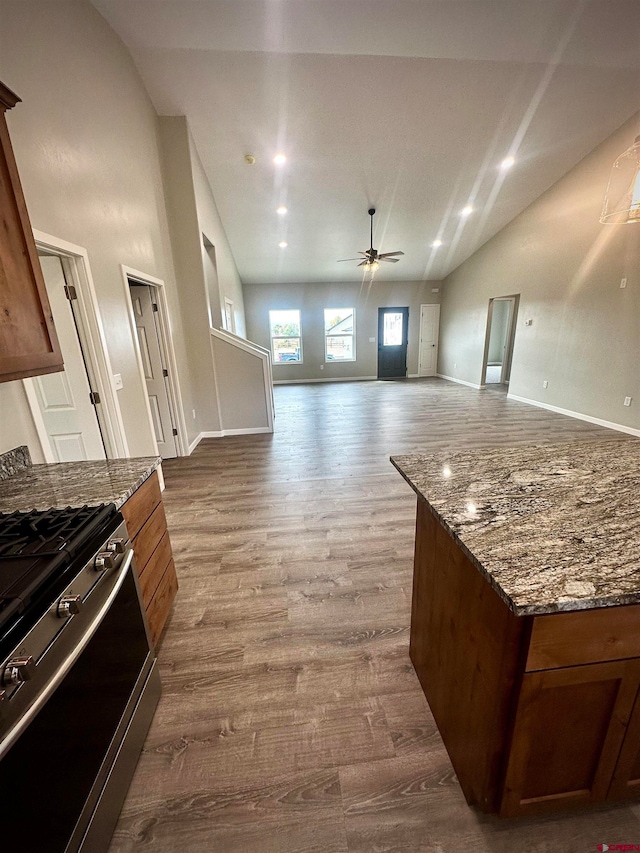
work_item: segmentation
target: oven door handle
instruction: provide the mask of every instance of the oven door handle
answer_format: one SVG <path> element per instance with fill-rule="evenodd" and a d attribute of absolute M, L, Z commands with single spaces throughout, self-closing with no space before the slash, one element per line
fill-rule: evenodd
<path fill-rule="evenodd" d="M 120 573 L 116 580 L 112 589 L 73 650 L 52 676 L 33 702 L 7 732 L 0 745 L 0 759 L 6 754 L 16 740 L 29 725 L 64 679 L 85 649 L 100 625 L 121 589 L 134 556 L 133 549 L 129 551 L 119 568 Z"/>

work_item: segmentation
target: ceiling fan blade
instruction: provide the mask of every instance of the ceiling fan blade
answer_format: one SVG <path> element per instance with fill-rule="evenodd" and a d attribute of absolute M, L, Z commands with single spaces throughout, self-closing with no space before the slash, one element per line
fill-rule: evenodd
<path fill-rule="evenodd" d="M 395 258 L 382 256 L 379 256 L 378 259 L 379 261 L 386 262 L 396 263 L 400 260 L 399 258 Z"/>
<path fill-rule="evenodd" d="M 393 256 L 400 256 L 404 255 L 404 252 L 400 251 L 397 251 L 393 252 L 383 253 L 377 256 L 380 258 L 385 258 Z"/>
<path fill-rule="evenodd" d="M 356 266 L 369 266 L 370 264 L 368 260 L 364 260 Z"/>
<path fill-rule="evenodd" d="M 340 259 L 336 262 L 342 262 L 351 261 L 360 260 L 360 258 L 350 258 L 348 259 Z"/>

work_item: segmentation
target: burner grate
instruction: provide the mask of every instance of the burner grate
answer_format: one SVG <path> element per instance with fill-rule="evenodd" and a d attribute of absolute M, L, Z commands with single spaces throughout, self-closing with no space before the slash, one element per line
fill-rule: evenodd
<path fill-rule="evenodd" d="M 41 558 L 54 557 L 65 551 L 71 559 L 98 526 L 115 511 L 112 504 L 97 506 L 85 506 L 78 508 L 51 509 L 44 511 L 16 512 L 9 514 L 0 514 L 0 559 L 37 555 Z"/>

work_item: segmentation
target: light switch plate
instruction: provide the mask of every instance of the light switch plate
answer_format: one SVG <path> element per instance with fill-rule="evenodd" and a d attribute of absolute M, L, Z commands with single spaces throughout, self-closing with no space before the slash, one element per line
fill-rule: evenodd
<path fill-rule="evenodd" d="M 115 390 L 121 390 L 123 387 L 123 382 L 121 374 L 118 373 L 113 375 L 114 385 Z"/>

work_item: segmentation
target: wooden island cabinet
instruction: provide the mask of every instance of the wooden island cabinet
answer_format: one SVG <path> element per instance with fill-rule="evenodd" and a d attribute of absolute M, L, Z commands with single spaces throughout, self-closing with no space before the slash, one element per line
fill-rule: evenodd
<path fill-rule="evenodd" d="M 169 615 L 178 586 L 160 488 L 158 475 L 156 471 L 145 481 L 121 507 L 129 535 L 133 545 L 135 563 L 139 577 L 142 595 L 153 643 L 157 644 Z"/>
<path fill-rule="evenodd" d="M 63 361 L 19 177 L 6 122 L 5 112 L 15 106 L 20 99 L 0 82 L 0 382 L 63 370 Z"/>
<path fill-rule="evenodd" d="M 514 453 L 461 454 L 443 460 L 399 456 L 391 460 L 418 493 L 410 642 L 410 656 L 467 801 L 483 811 L 509 817 L 536 815 L 640 796 L 640 556 L 637 549 L 639 527 L 633 478 L 640 465 L 640 442 L 631 440 L 628 446 L 617 442 L 530 450 L 526 479 L 519 473 Z M 601 493 L 606 487 L 612 494 L 605 513 Z"/>

